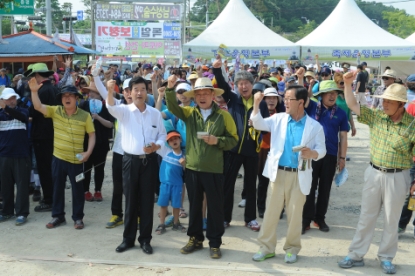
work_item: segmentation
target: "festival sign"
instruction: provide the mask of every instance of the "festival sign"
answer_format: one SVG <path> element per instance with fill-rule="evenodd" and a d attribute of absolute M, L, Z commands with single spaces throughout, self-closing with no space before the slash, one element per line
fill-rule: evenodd
<path fill-rule="evenodd" d="M 415 60 L 415 47 L 408 46 L 404 47 L 367 47 L 363 48 L 359 47 L 340 47 L 336 48 L 330 47 L 310 47 L 302 46 L 302 59 L 308 61 L 314 61 L 315 54 L 318 54 L 320 60 L 348 61 L 356 61 L 359 55 L 361 60 L 368 61 L 375 61 L 391 60 L 395 61 L 404 60 Z"/>
<path fill-rule="evenodd" d="M 181 39 L 181 30 L 180 23 L 164 22 L 112 22 L 96 21 L 96 38 L 97 42 L 102 39 L 108 40 L 109 39 L 141 38 L 146 39 Z"/>
<path fill-rule="evenodd" d="M 109 39 L 107 40 L 97 41 L 96 50 L 103 55 L 117 55 L 130 56 L 135 55 L 155 57 L 179 57 L 181 52 L 180 41 L 151 40 L 131 39 L 125 39 L 119 40 Z"/>
<path fill-rule="evenodd" d="M 240 58 L 241 62 L 243 63 L 247 60 L 299 60 L 300 46 L 284 47 L 228 47 L 222 44 L 218 47 L 200 46 L 195 46 L 183 45 L 183 57 L 189 61 L 194 62 L 197 58 L 208 59 L 214 58 L 219 54 L 222 58 L 233 59 Z"/>
<path fill-rule="evenodd" d="M 180 5 L 156 4 L 144 4 L 140 3 L 130 4 L 111 4 L 103 2 L 97 2 L 95 10 L 95 20 L 138 20 L 142 21 L 149 20 L 164 20 L 175 21 L 180 20 L 181 11 L 180 9 Z"/>

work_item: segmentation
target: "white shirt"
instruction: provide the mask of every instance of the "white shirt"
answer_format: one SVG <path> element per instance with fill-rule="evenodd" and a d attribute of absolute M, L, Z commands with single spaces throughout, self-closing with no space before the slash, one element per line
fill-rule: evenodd
<path fill-rule="evenodd" d="M 201 114 L 204 120 L 205 123 L 209 115 L 211 115 L 212 111 L 211 107 L 210 109 L 205 109 L 207 110 L 201 109 L 200 110 Z"/>
<path fill-rule="evenodd" d="M 124 105 L 117 105 L 111 106 L 107 104 L 108 112 L 117 119 L 119 123 L 118 127 L 121 134 L 121 147 L 124 152 L 135 155 L 141 155 L 145 154 L 143 148 L 147 145 L 145 144 L 154 143 L 161 146 L 166 142 L 166 132 L 161 114 L 158 110 L 147 105 L 145 111 L 141 112 L 134 104 Z"/>

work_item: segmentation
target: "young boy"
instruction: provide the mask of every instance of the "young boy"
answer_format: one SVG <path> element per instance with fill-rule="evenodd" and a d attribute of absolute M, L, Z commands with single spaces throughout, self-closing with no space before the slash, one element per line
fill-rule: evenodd
<path fill-rule="evenodd" d="M 160 212 L 160 224 L 155 231 L 158 235 L 164 234 L 166 230 L 165 219 L 169 202 L 170 201 L 173 208 L 173 218 L 174 216 L 173 230 L 176 231 L 186 232 L 186 228 L 181 225 L 179 221 L 179 215 L 181 206 L 181 202 L 183 186 L 183 179 L 185 164 L 185 156 L 182 151 L 180 146 L 181 144 L 181 136 L 179 132 L 175 131 L 168 132 L 167 139 L 166 138 L 169 147 L 164 147 L 160 150 L 158 152 L 163 158 L 160 169 L 159 174 L 161 184 L 160 187 L 160 192 L 158 200 L 158 205 L 161 207 Z"/>

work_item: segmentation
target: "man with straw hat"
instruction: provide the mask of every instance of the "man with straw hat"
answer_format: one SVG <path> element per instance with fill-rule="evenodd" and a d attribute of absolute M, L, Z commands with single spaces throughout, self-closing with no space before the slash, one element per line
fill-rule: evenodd
<path fill-rule="evenodd" d="M 223 151 L 232 149 L 237 143 L 238 137 L 234 121 L 229 113 L 219 108 L 213 101 L 214 96 L 221 95 L 224 90 L 214 88 L 209 78 L 200 78 L 196 81 L 194 89 L 184 93 L 184 96 L 195 99 L 197 107 L 180 107 L 177 103 L 174 87 L 176 83 L 177 77 L 173 75 L 169 77 L 166 92 L 166 103 L 169 111 L 185 122 L 187 139 L 186 146 L 186 170 L 185 181 L 188 193 L 190 206 L 189 225 L 187 233 L 190 238 L 188 244 L 181 249 L 181 254 L 188 254 L 203 248 L 204 235 L 203 231 L 202 204 L 205 192 L 208 210 L 206 236 L 209 240 L 210 257 L 216 259 L 221 257 L 220 247 L 222 243 L 222 236 L 224 232 L 223 187 L 224 178 L 223 173 Z"/>
<path fill-rule="evenodd" d="M 33 141 L 33 147 L 34 151 L 41 185 L 43 194 L 43 198 L 34 210 L 38 212 L 52 211 L 53 193 L 52 167 L 53 147 L 53 143 L 54 133 L 52 119 L 50 118 L 45 118 L 43 114 L 33 108 L 35 107 L 32 105 L 29 110 L 29 115 L 33 118 L 32 121 L 31 137 Z M 40 100 L 42 104 L 52 106 L 57 104 L 56 97 L 59 91 L 51 82 L 49 78 L 54 72 L 48 69 L 46 64 L 42 63 L 30 64 L 28 70 L 23 74 L 30 79 L 35 79 L 37 84 L 42 84 L 39 89 L 38 94 Z"/>
<path fill-rule="evenodd" d="M 349 72 L 344 75 L 345 87 L 344 91 L 347 105 L 358 117 L 358 121 L 368 125 L 370 129 L 370 164 L 365 172 L 362 199 L 361 212 L 355 235 L 349 249 L 349 255 L 337 264 L 343 268 L 350 268 L 356 266 L 364 266 L 363 258 L 370 246 L 376 226 L 376 220 L 383 206 L 384 218 L 383 232 L 378 251 L 378 256 L 383 272 L 387 274 L 396 274 L 396 268 L 391 262 L 395 256 L 398 248 L 398 224 L 402 206 L 411 182 L 409 169 L 413 166 L 412 158 L 415 154 L 415 130 L 413 126 L 414 118 L 407 113 L 404 107 L 407 100 L 406 88 L 398 84 L 391 84 L 382 95 L 373 97 L 382 98 L 383 111 L 366 107 L 358 104 L 352 92 L 353 73 Z"/>
<path fill-rule="evenodd" d="M 375 91 L 374 94 L 375 96 L 379 96 L 383 94 L 387 88 L 388 87 L 395 82 L 396 78 L 397 79 L 395 71 L 391 69 L 387 69 L 382 75 L 381 78 L 383 82 L 383 85 L 378 87 Z M 374 97 L 372 104 L 372 108 L 382 110 L 383 108 L 382 102 L 382 98 L 378 97 Z"/>

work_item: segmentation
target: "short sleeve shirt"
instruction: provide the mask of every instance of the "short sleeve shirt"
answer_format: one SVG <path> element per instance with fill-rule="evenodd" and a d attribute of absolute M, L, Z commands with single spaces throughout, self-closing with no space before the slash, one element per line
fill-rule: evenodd
<path fill-rule="evenodd" d="M 52 118 L 54 130 L 54 148 L 53 155 L 57 158 L 75 164 L 82 164 L 76 157 L 76 154 L 84 152 L 83 146 L 85 133 L 90 133 L 95 132 L 94 123 L 93 125 L 92 119 L 89 113 L 79 108 L 77 110 L 73 115 L 69 116 L 66 113 L 63 106 L 46 106 L 47 110 L 46 118 Z"/>
<path fill-rule="evenodd" d="M 358 73 L 357 77 L 356 82 L 360 82 L 360 84 L 358 92 L 365 92 L 366 90 L 366 84 L 368 80 L 368 73 L 366 71 L 362 71 Z"/>
<path fill-rule="evenodd" d="M 369 126 L 370 130 L 370 159 L 373 164 L 380 167 L 403 169 L 410 169 L 413 164 L 412 158 L 415 154 L 415 128 L 411 124 L 414 118 L 405 111 L 404 115 L 400 122 L 396 123 L 391 120 L 389 116 L 382 111 L 374 109 L 371 109 L 365 106 L 360 106 L 360 116 L 358 116 L 358 121 Z"/>

